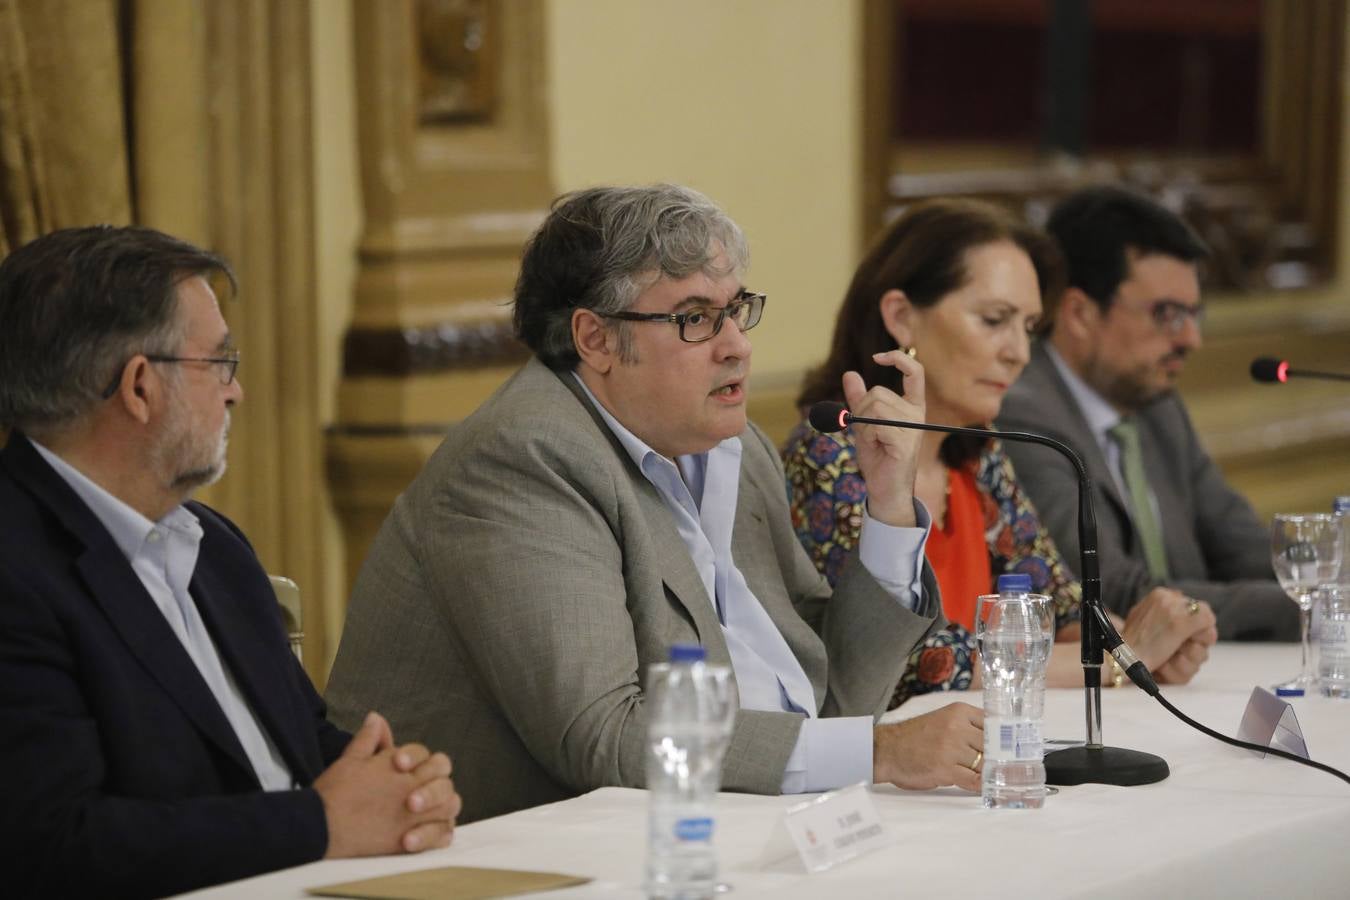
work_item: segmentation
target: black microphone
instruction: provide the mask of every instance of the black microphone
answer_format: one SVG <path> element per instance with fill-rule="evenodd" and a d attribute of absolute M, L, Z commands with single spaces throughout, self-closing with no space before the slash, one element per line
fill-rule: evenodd
<path fill-rule="evenodd" d="M 1077 472 L 1079 485 L 1078 528 L 1080 547 L 1081 608 L 1087 612 L 1081 627 L 1081 659 L 1084 669 L 1087 734 L 1086 746 L 1056 750 L 1044 756 L 1048 784 L 1070 785 L 1088 782 L 1121 785 L 1150 784 L 1166 778 L 1170 772 L 1163 758 L 1139 751 L 1102 746 L 1101 737 L 1100 669 L 1103 649 L 1109 651 L 1133 682 L 1152 696 L 1159 696 L 1159 688 L 1148 669 L 1118 633 L 1101 602 L 1095 519 L 1091 480 L 1079 455 L 1064 443 L 1050 437 L 1028 432 L 1002 431 L 853 416 L 841 402 L 821 401 L 812 405 L 807 416 L 811 426 L 824 433 L 838 432 L 853 422 L 1032 443 L 1050 447 L 1069 460 Z"/>
<path fill-rule="evenodd" d="M 853 416 L 841 402 L 821 401 L 812 406 L 808 415 L 809 423 L 820 432 L 833 433 L 844 429 L 852 422 L 1042 444 L 1059 452 L 1074 465 L 1079 481 L 1079 533 L 1081 556 L 1082 607 L 1092 613 L 1081 629 L 1082 660 L 1084 664 L 1088 739 L 1085 746 L 1052 751 L 1044 756 L 1047 784 L 1072 785 L 1088 782 L 1127 786 L 1154 783 L 1169 776 L 1168 766 L 1162 758 L 1143 752 L 1101 745 L 1100 669 L 1103 643 L 1133 681 L 1176 717 L 1205 734 L 1230 745 L 1278 757 L 1327 772 L 1350 784 L 1350 775 L 1326 765 L 1271 746 L 1263 746 L 1228 737 L 1188 717 L 1163 696 L 1149 671 L 1123 640 L 1101 606 L 1095 522 L 1091 482 L 1080 457 L 1070 446 L 1047 436 L 1029 432 L 999 431 Z"/>
<path fill-rule="evenodd" d="M 1250 374 L 1255 381 L 1266 383 L 1286 383 L 1290 377 L 1312 378 L 1317 379 L 1350 381 L 1350 374 L 1335 373 L 1296 369 L 1291 368 L 1287 360 L 1283 360 L 1273 357 L 1258 357 L 1250 364 Z"/>

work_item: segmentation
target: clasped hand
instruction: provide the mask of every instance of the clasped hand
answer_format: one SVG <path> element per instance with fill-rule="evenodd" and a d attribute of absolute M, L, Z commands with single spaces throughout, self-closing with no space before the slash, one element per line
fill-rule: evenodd
<path fill-rule="evenodd" d="M 450 778 L 451 762 L 444 753 L 431 753 L 425 746 L 413 743 L 395 747 L 388 721 L 372 711 L 340 757 L 315 780 L 314 787 L 322 799 L 328 826 L 329 840 L 326 858 L 334 858 L 412 852 L 449 845 L 461 803 Z"/>
<path fill-rule="evenodd" d="M 1217 640 L 1216 618 L 1208 604 L 1202 601 L 1193 601 L 1173 588 L 1156 587 L 1130 610 L 1125 620 L 1121 634 L 1161 683 L 1183 684 L 1189 682 L 1207 659 L 1209 649 Z"/>

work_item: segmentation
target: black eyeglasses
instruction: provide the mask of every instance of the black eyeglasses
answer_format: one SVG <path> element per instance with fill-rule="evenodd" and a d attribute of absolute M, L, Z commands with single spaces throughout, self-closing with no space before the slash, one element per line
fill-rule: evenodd
<path fill-rule="evenodd" d="M 183 357 L 147 354 L 146 359 L 153 362 L 168 363 L 181 363 L 190 362 L 211 364 L 215 366 L 222 385 L 229 385 L 234 381 L 240 361 L 240 352 L 235 350 L 222 357 Z M 116 391 L 121 379 L 121 368 L 102 395 L 104 399 L 110 398 Z"/>
<path fill-rule="evenodd" d="M 1153 304 L 1149 309 L 1149 313 L 1156 327 L 1160 330 L 1172 335 L 1180 334 L 1188 321 L 1193 320 L 1198 327 L 1202 324 L 1205 310 L 1203 303 L 1192 306 L 1174 300 L 1162 300 Z"/>
<path fill-rule="evenodd" d="M 213 364 L 215 365 L 222 385 L 229 385 L 234 381 L 240 361 L 240 351 L 229 351 L 225 357 L 201 358 L 152 355 L 146 355 L 147 359 L 154 362 L 173 363 L 195 362 Z"/>
<path fill-rule="evenodd" d="M 676 323 L 679 327 L 679 336 L 682 341 L 693 343 L 704 342 L 716 336 L 728 318 L 744 333 L 759 324 L 767 298 L 765 294 L 742 291 L 727 306 L 718 308 L 698 307 L 682 313 L 640 313 L 636 312 L 598 313 L 601 317 L 631 321 Z"/>

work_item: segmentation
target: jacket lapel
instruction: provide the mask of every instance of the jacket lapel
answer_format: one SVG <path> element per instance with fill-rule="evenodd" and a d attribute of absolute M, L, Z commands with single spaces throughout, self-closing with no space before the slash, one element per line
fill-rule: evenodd
<path fill-rule="evenodd" d="M 733 556 L 752 594 L 781 636 L 791 655 L 801 667 L 807 683 L 802 687 L 814 697 L 814 710 L 820 710 L 825 700 L 826 688 L 826 671 L 824 646 L 820 637 L 802 617 L 783 588 L 782 563 L 775 553 L 769 536 L 772 530 L 768 518 L 771 514 L 765 505 L 763 491 L 755 484 L 743 457 L 739 478 L 738 499 L 733 536 Z M 743 454 L 752 452 L 749 446 L 755 439 L 748 428 L 742 436 Z M 788 670 L 789 662 L 782 659 L 780 673 Z M 804 708 L 801 698 L 794 695 L 792 699 Z"/>
<path fill-rule="evenodd" d="M 133 655 L 195 726 L 253 778 L 253 769 L 221 708 L 177 637 L 117 547 L 110 538 L 80 556 L 77 564 L 92 597 Z"/>
<path fill-rule="evenodd" d="M 635 473 L 641 483 L 635 483 L 644 520 L 649 530 L 650 542 L 657 556 L 657 563 L 664 585 L 691 617 L 701 643 L 708 648 L 712 657 L 719 648 L 721 657 L 729 658 L 713 599 L 709 597 L 688 550 L 674 523 L 672 515 L 658 491 L 639 473 Z"/>
<path fill-rule="evenodd" d="M 240 573 L 251 572 L 257 564 L 241 559 L 236 566 L 217 562 L 217 554 L 209 552 L 205 542 L 221 538 L 216 529 L 207 527 L 203 548 L 190 585 L 190 592 L 221 657 L 266 734 L 271 738 L 298 782 L 308 784 L 317 774 L 312 761 L 303 754 L 298 729 L 301 715 L 284 702 L 291 675 L 281 664 L 289 661 L 289 651 L 280 654 L 272 642 L 260 642 L 257 635 L 266 633 L 265 629 L 281 627 L 279 623 L 251 621 L 253 615 L 270 612 L 270 607 L 258 608 L 255 602 L 241 603 L 236 599 L 241 590 L 254 591 L 254 586 L 242 583 Z M 271 588 L 259 575 L 257 590 L 270 600 Z"/>
<path fill-rule="evenodd" d="M 553 373 L 576 397 L 606 439 L 629 478 L 637 495 L 643 520 L 649 531 L 649 543 L 656 555 L 663 583 L 691 618 L 701 643 L 708 649 L 710 657 L 717 661 L 726 661 L 729 656 L 713 601 L 708 595 L 691 557 L 675 525 L 673 517 L 658 491 L 641 472 L 570 373 Z"/>
<path fill-rule="evenodd" d="M 1056 406 L 1061 413 L 1059 422 L 1062 426 L 1065 442 L 1075 449 L 1082 457 L 1090 479 L 1113 504 L 1117 515 L 1129 522 L 1128 506 L 1121 495 L 1101 449 L 1068 385 L 1064 382 L 1041 341 L 1037 341 L 1033 349 L 1033 360 L 1027 371 L 1034 368 L 1045 374 L 1049 386 L 1058 399 Z"/>
<path fill-rule="evenodd" d="M 224 713 L 167 621 L 102 523 L 42 457 L 23 434 L 14 433 L 3 453 L 4 464 L 19 483 L 50 511 L 85 549 L 76 556 L 76 566 L 91 598 L 134 657 L 200 731 L 254 778 L 253 770 Z"/>

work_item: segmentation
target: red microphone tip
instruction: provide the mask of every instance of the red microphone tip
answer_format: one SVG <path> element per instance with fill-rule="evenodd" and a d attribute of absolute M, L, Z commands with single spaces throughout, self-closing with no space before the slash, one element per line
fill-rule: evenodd
<path fill-rule="evenodd" d="M 1288 361 L 1280 361 L 1280 362 L 1277 368 L 1277 379 L 1282 383 L 1287 383 L 1289 366 Z"/>

